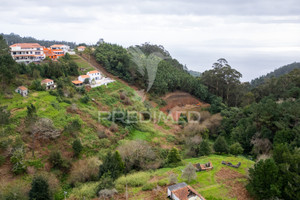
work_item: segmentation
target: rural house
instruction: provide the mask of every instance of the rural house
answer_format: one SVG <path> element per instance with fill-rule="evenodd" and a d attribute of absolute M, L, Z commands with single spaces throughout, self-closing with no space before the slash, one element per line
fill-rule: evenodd
<path fill-rule="evenodd" d="M 109 78 L 103 77 L 100 72 L 101 71 L 95 70 L 92 71 L 88 71 L 86 75 L 81 75 L 78 77 L 78 81 L 72 81 L 72 82 L 75 86 L 79 86 L 83 84 L 86 79 L 88 79 L 89 83 L 92 88 L 97 87 L 103 85 L 107 85 L 107 84 L 115 81 Z"/>
<path fill-rule="evenodd" d="M 28 89 L 27 88 L 23 86 L 19 86 L 15 91 L 24 97 L 28 95 Z"/>
<path fill-rule="evenodd" d="M 56 85 L 55 85 L 53 80 L 51 79 L 45 79 L 41 81 L 41 85 L 45 85 L 47 90 L 50 89 L 55 89 L 56 87 Z"/>
<path fill-rule="evenodd" d="M 184 182 L 180 183 L 177 184 L 173 185 L 172 185 L 168 187 L 168 197 L 173 200 L 205 200 L 205 198 L 203 197 L 196 191 L 190 186 L 188 185 Z"/>
<path fill-rule="evenodd" d="M 75 80 L 71 82 L 73 83 L 73 84 L 78 87 L 83 85 L 83 82 L 78 80 Z"/>
<path fill-rule="evenodd" d="M 84 46 L 81 46 L 77 47 L 77 49 L 79 52 L 83 52 L 84 51 L 86 47 Z"/>
<path fill-rule="evenodd" d="M 49 47 L 53 50 L 61 50 L 65 53 L 64 54 L 68 52 L 70 50 L 70 46 L 62 44 L 55 44 Z"/>
<path fill-rule="evenodd" d="M 80 75 L 78 78 L 78 80 L 84 83 L 84 82 L 87 78 L 90 83 L 90 76 L 88 75 Z"/>
<path fill-rule="evenodd" d="M 23 63 L 22 62 L 27 64 L 33 62 L 41 62 L 44 58 L 45 60 L 45 55 L 43 49 L 44 48 L 37 43 L 17 43 L 12 45 L 11 44 L 10 49 L 11 55 L 16 62 L 21 63 Z"/>

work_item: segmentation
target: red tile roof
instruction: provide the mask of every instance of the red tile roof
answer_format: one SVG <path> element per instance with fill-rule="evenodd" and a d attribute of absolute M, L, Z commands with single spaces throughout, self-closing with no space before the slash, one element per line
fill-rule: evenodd
<path fill-rule="evenodd" d="M 195 195 L 197 195 L 201 200 L 205 200 L 204 197 L 203 197 L 196 191 L 191 187 L 189 186 L 185 186 L 185 187 L 178 189 L 174 191 L 171 192 L 175 195 L 177 195 L 175 196 L 181 200 L 189 200 L 189 197 L 192 197 L 188 195 L 190 194 Z"/>
<path fill-rule="evenodd" d="M 21 47 L 22 49 L 25 48 L 42 48 L 42 46 L 37 43 L 17 43 L 10 46 L 11 47 Z"/>
<path fill-rule="evenodd" d="M 49 47 L 61 47 L 66 45 L 60 44 L 55 44 Z"/>
<path fill-rule="evenodd" d="M 45 79 L 40 82 L 42 83 L 46 83 L 54 81 L 50 79 L 49 79 Z"/>
<path fill-rule="evenodd" d="M 88 75 L 81 75 L 81 78 L 90 78 L 90 76 Z"/>
<path fill-rule="evenodd" d="M 18 89 L 23 90 L 21 91 L 28 90 L 27 88 L 23 86 L 19 86 Z"/>
<path fill-rule="evenodd" d="M 77 80 L 72 81 L 73 84 L 82 84 L 84 82 Z"/>
<path fill-rule="evenodd" d="M 77 47 L 77 49 L 82 48 L 87 48 L 84 46 L 81 46 Z"/>
<path fill-rule="evenodd" d="M 90 71 L 87 73 L 91 74 L 96 73 L 101 73 L 97 70 L 92 70 L 94 71 Z"/>

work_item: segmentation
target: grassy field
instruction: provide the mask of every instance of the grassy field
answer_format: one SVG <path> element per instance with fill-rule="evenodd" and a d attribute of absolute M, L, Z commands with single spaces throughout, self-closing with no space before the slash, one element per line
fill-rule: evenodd
<path fill-rule="evenodd" d="M 238 157 L 219 155 L 210 155 L 210 156 L 188 159 L 184 160 L 184 165 L 179 167 L 171 168 L 165 168 L 159 169 L 155 171 L 132 173 L 134 174 L 127 175 L 128 183 L 133 182 L 135 186 L 129 187 L 130 199 L 149 199 L 153 198 L 153 191 L 145 192 L 144 193 L 143 188 L 147 182 L 153 183 L 154 185 L 158 185 L 163 186 L 168 184 L 168 178 L 171 173 L 177 174 L 178 178 L 178 182 L 182 182 L 187 181 L 181 178 L 182 171 L 188 163 L 206 163 L 211 161 L 214 167 L 212 171 L 197 172 L 197 178 L 189 183 L 192 187 L 204 197 L 208 200 L 228 199 L 237 199 L 231 192 L 231 187 L 226 186 L 224 183 L 217 181 L 218 176 L 218 172 L 223 169 L 231 170 L 236 173 L 241 175 L 242 178 L 234 179 L 232 180 L 245 184 L 247 180 L 246 177 L 248 170 L 254 163 L 254 162 L 243 157 Z M 242 163 L 241 167 L 237 169 L 220 164 L 223 161 L 227 161 L 231 162 L 235 164 L 239 162 Z M 157 199 L 168 199 L 164 196 L 166 193 L 166 187 L 161 193 Z M 124 181 L 122 176 L 117 182 L 117 187 L 121 188 Z"/>

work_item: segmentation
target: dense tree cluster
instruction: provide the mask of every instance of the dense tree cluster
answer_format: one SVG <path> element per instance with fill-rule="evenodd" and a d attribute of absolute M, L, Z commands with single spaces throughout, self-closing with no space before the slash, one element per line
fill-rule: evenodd
<path fill-rule="evenodd" d="M 131 73 L 130 62 L 130 56 L 126 49 L 125 49 L 121 46 L 115 44 L 101 43 L 97 48 L 95 51 L 95 56 L 97 61 L 105 67 L 107 71 L 127 81 L 132 83 L 133 80 L 130 71 Z"/>
<path fill-rule="evenodd" d="M 299 62 L 295 62 L 281 67 L 275 70 L 274 71 L 262 76 L 251 81 L 251 87 L 256 87 L 264 83 L 269 79 L 274 78 L 276 78 L 289 73 L 295 69 L 300 69 L 300 64 Z"/>
<path fill-rule="evenodd" d="M 50 47 L 51 45 L 58 44 L 64 44 L 70 46 L 72 49 L 76 47 L 76 43 L 75 42 L 59 41 L 51 40 L 53 41 L 47 40 L 39 40 L 32 37 L 21 37 L 20 35 L 12 33 L 8 34 L 1 34 L 7 42 L 8 45 L 11 45 L 17 43 L 38 43 L 42 46 Z"/>

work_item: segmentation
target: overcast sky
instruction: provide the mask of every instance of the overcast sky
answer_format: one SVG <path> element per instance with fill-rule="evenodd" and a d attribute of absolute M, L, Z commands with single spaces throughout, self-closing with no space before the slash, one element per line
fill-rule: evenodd
<path fill-rule="evenodd" d="M 209 0 L 205 1 L 197 0 L 154 0 L 150 1 L 136 0 L 50 0 L 46 2 L 42 0 L 11 0 L 0 2 L 0 31 L 7 34 L 12 32 L 24 36 L 32 36 L 38 39 L 61 40 L 90 43 L 95 43 L 102 37 L 106 42 L 117 43 L 126 47 L 147 42 L 163 45 L 173 56 L 190 69 L 202 72 L 211 68 L 213 62 L 222 57 L 227 59 L 230 65 L 243 74 L 243 81 L 247 81 L 271 71 L 281 66 L 300 60 L 300 0 L 294 0 Z"/>

